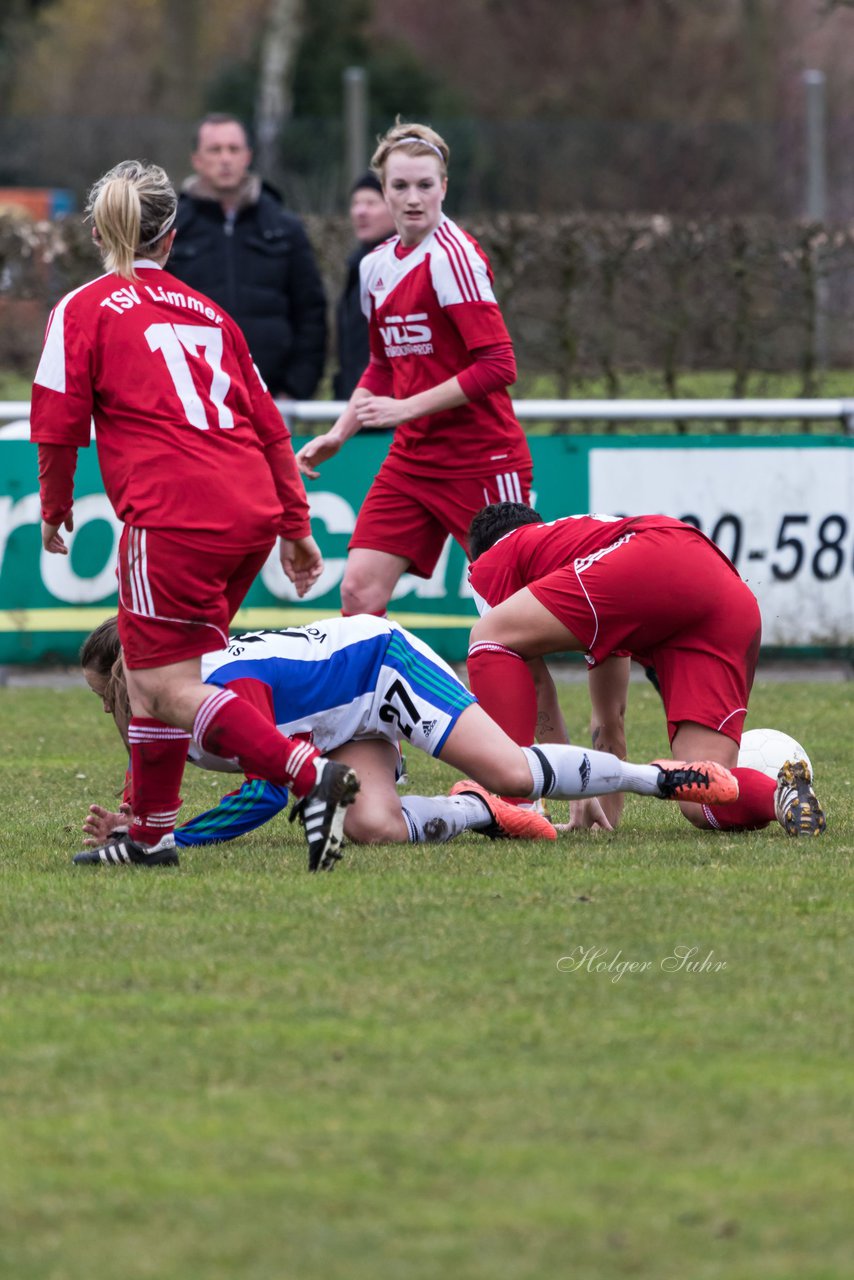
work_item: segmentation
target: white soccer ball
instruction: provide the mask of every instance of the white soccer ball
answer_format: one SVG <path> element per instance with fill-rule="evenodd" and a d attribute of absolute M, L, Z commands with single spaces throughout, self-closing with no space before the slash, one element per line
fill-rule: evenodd
<path fill-rule="evenodd" d="M 806 763 L 812 776 L 812 766 L 806 751 L 794 738 L 778 730 L 767 728 L 751 729 L 742 735 L 738 759 L 738 766 L 757 770 L 776 780 L 780 768 L 787 761 L 801 760 Z"/>

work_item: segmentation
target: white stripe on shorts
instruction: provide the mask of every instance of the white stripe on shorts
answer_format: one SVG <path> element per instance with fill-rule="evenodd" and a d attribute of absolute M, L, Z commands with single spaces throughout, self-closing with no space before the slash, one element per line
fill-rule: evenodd
<path fill-rule="evenodd" d="M 521 483 L 517 472 L 499 474 L 495 477 L 500 502 L 523 502 Z"/>
<path fill-rule="evenodd" d="M 143 616 L 156 616 L 147 570 L 147 554 L 146 531 L 142 529 L 130 529 L 128 540 L 128 561 L 132 599 L 134 611 Z"/>

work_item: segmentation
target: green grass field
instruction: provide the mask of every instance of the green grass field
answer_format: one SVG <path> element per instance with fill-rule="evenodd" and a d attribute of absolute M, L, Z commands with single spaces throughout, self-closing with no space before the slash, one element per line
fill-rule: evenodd
<path fill-rule="evenodd" d="M 69 865 L 87 802 L 109 799 L 124 770 L 116 738 L 88 692 L 0 688 L 2 999 L 0 1003 L 0 1275 L 13 1280 L 539 1280 L 568 1276 L 597 1280 L 849 1280 L 854 1268 L 852 1149 L 852 737 L 854 684 L 758 682 L 749 724 L 787 728 L 811 750 L 829 826 L 823 840 L 788 841 L 778 827 L 739 838 L 694 832 L 669 805 L 631 798 L 618 834 L 564 836 L 556 847 L 473 838 L 443 847 L 352 849 L 334 875 L 308 877 L 300 838 L 284 819 L 233 845 L 183 854 L 179 871 L 90 870 Z M 663 752 L 663 720 L 655 695 L 641 684 L 630 691 L 630 743 L 634 759 Z M 641 972 L 560 971 L 559 960 L 596 947 L 606 962 L 649 962 Z M 443 791 L 454 775 L 413 752 L 411 790 Z M 217 780 L 194 772 L 184 788 L 188 812 L 212 801 Z M 563 686 L 571 724 L 582 725 L 585 693 Z M 664 963 L 680 947 L 696 948 L 696 972 Z"/>

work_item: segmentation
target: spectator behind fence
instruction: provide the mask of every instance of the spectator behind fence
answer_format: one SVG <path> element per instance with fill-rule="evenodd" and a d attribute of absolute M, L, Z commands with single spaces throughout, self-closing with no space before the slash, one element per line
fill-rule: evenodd
<path fill-rule="evenodd" d="M 323 371 L 326 343 L 326 301 L 322 281 L 310 242 L 300 219 L 285 210 L 280 195 L 250 169 L 252 154 L 243 123 L 228 114 L 210 114 L 198 126 L 192 164 L 196 174 L 185 182 L 179 200 L 176 241 L 168 264 L 173 275 L 217 301 L 241 326 L 261 375 L 274 395 L 303 399 L 313 396 Z"/>
<path fill-rule="evenodd" d="M 352 226 L 358 245 L 348 258 L 346 282 L 336 307 L 336 341 L 339 367 L 333 382 L 335 399 L 348 400 L 368 365 L 370 356 L 368 322 L 362 311 L 360 293 L 360 265 L 362 258 L 395 232 L 395 225 L 384 198 L 380 179 L 370 170 L 358 178 L 351 187 L 349 212 Z"/>

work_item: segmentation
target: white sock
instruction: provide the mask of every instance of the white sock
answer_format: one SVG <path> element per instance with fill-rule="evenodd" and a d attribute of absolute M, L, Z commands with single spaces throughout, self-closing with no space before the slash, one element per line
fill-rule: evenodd
<path fill-rule="evenodd" d="M 658 795 L 659 767 L 652 765 L 642 765 L 622 761 L 613 754 L 562 744 L 539 744 L 535 747 L 522 748 L 528 761 L 534 781 L 532 799 L 542 795 L 575 799 L 624 791 L 644 795 Z"/>
<path fill-rule="evenodd" d="M 444 843 L 465 831 L 485 828 L 491 824 L 492 818 L 485 803 L 475 795 L 470 794 L 455 796 L 436 796 L 430 797 L 406 795 L 400 799 L 411 843 Z"/>

